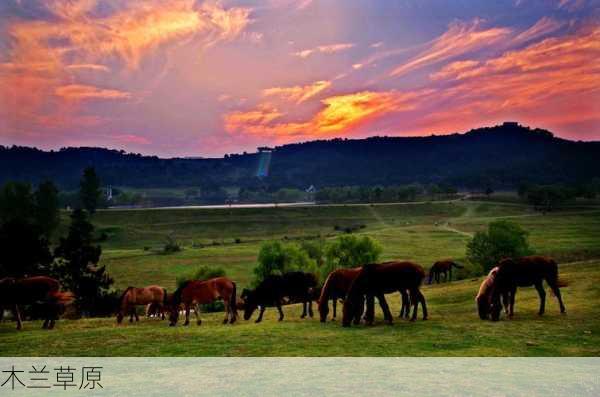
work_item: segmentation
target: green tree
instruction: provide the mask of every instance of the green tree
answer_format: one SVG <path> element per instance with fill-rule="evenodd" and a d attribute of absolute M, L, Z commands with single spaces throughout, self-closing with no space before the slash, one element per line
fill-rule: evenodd
<path fill-rule="evenodd" d="M 36 220 L 41 232 L 45 238 L 50 239 L 53 233 L 58 227 L 60 223 L 60 216 L 58 190 L 54 184 L 50 181 L 45 181 L 39 185 L 34 195 L 35 197 L 35 214 Z"/>
<path fill-rule="evenodd" d="M 94 214 L 99 205 L 101 199 L 100 180 L 93 167 L 88 167 L 84 170 L 80 185 L 80 201 L 84 209 L 86 209 L 90 214 Z"/>
<path fill-rule="evenodd" d="M 467 245 L 467 258 L 472 262 L 480 265 L 486 273 L 497 264 L 501 259 L 511 257 L 518 257 L 530 255 L 532 252 L 528 242 L 528 233 L 517 224 L 506 220 L 500 220 L 489 223 L 487 232 L 477 232 L 472 239 Z"/>
<path fill-rule="evenodd" d="M 103 301 L 108 294 L 113 281 L 106 272 L 105 266 L 97 266 L 101 255 L 101 247 L 93 244 L 94 227 L 89 221 L 85 211 L 76 208 L 71 215 L 71 222 L 67 238 L 61 238 L 59 244 L 55 250 L 56 261 L 53 271 L 60 279 L 65 288 L 74 292 L 76 299 L 76 304 L 80 312 L 85 315 L 94 315 L 97 308 L 104 306 Z"/>
<path fill-rule="evenodd" d="M 258 256 L 258 264 L 254 270 L 256 278 L 256 282 L 259 282 L 269 275 L 274 274 L 282 274 L 291 271 L 295 271 L 316 272 L 316 266 L 315 261 L 310 258 L 307 253 L 298 246 L 294 244 L 284 244 L 278 241 L 270 241 L 262 244 Z"/>
<path fill-rule="evenodd" d="M 6 276 L 21 277 L 45 273 L 53 258 L 49 248 L 49 243 L 42 230 L 43 221 L 36 217 L 41 213 L 37 209 L 35 197 L 29 184 L 17 182 L 8 182 L 0 190 L 0 278 Z"/>
<path fill-rule="evenodd" d="M 373 239 L 367 236 L 344 235 L 339 237 L 333 242 L 328 245 L 325 252 L 326 262 L 326 266 L 323 270 L 322 275 L 338 268 L 347 268 L 375 262 L 378 260 L 382 250 L 381 246 Z"/>

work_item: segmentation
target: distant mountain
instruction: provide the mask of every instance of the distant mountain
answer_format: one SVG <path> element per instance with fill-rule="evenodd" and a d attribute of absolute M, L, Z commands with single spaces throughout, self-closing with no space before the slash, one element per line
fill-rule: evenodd
<path fill-rule="evenodd" d="M 77 186 L 83 168 L 93 165 L 105 184 L 135 187 L 177 187 L 198 186 L 208 189 L 230 186 L 250 187 L 261 186 L 270 188 L 291 187 L 358 185 L 394 185 L 414 183 L 446 183 L 458 187 L 477 188 L 490 184 L 497 188 L 512 188 L 523 182 L 535 183 L 584 182 L 600 176 L 600 142 L 576 142 L 557 138 L 549 131 L 524 127 L 513 122 L 497 126 L 475 129 L 463 134 L 421 137 L 373 137 L 365 139 L 344 139 L 320 140 L 263 149 L 262 153 L 228 155 L 217 159 L 183 158 L 166 159 L 99 148 L 69 148 L 48 152 L 26 147 L 0 147 L 0 183 L 10 180 L 23 180 L 36 183 L 48 177 L 64 188 L 73 188 Z"/>

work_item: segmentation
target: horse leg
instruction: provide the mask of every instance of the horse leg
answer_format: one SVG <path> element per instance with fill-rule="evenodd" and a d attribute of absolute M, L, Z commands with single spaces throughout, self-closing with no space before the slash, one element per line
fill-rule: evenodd
<path fill-rule="evenodd" d="M 411 298 L 411 302 L 413 305 L 413 312 L 410 321 L 415 321 L 417 318 L 418 304 L 419 302 L 417 290 L 413 290 L 410 292 Z"/>
<path fill-rule="evenodd" d="M 540 306 L 539 310 L 538 315 L 543 315 L 545 311 L 545 303 L 546 293 L 544 290 L 543 285 L 541 280 L 535 283 L 535 287 L 539 295 L 540 299 Z"/>
<path fill-rule="evenodd" d="M 21 330 L 22 328 L 22 322 L 20 312 L 18 307 L 19 306 L 15 304 L 13 309 L 14 317 L 16 318 L 17 322 L 17 330 Z"/>
<path fill-rule="evenodd" d="M 139 322 L 139 317 L 135 306 L 134 306 L 133 310 L 135 317 L 136 322 Z"/>
<path fill-rule="evenodd" d="M 228 300 L 224 300 L 225 310 L 225 317 L 222 323 L 225 324 L 227 324 L 230 320 L 231 311 L 230 306 L 230 301 Z"/>
<path fill-rule="evenodd" d="M 281 306 L 281 302 L 279 299 L 276 303 L 276 306 L 279 313 L 279 317 L 278 321 L 282 321 L 284 318 L 284 314 Z"/>
<path fill-rule="evenodd" d="M 502 304 L 504 307 L 505 314 L 508 315 L 509 313 L 509 292 L 505 292 L 501 294 L 502 302 Z"/>
<path fill-rule="evenodd" d="M 405 316 L 408 317 L 407 310 L 407 306 L 408 296 L 406 290 L 400 290 L 401 298 L 401 312 L 400 310 L 399 318 L 404 318 Z"/>
<path fill-rule="evenodd" d="M 417 290 L 418 298 L 421 303 L 422 307 L 423 320 L 427 320 L 428 318 L 428 312 L 425 298 L 421 291 L 418 288 Z"/>
<path fill-rule="evenodd" d="M 255 323 L 260 323 L 262 321 L 263 315 L 265 311 L 266 307 L 261 305 L 259 315 Z"/>
<path fill-rule="evenodd" d="M 312 300 L 309 300 L 308 303 L 308 313 L 310 318 L 313 318 L 314 316 L 313 308 L 312 303 L 313 303 Z"/>
<path fill-rule="evenodd" d="M 335 297 L 332 299 L 332 303 L 333 313 L 332 319 L 333 321 L 336 317 L 337 301 L 337 297 Z"/>
<path fill-rule="evenodd" d="M 303 311 L 301 315 L 301 319 L 304 319 L 306 317 L 307 313 L 307 305 L 306 301 L 304 301 L 302 302 L 303 306 Z"/>
<path fill-rule="evenodd" d="M 514 308 L 516 292 L 516 287 L 515 287 L 510 291 L 509 296 L 510 294 L 509 299 L 509 315 L 508 313 L 509 318 L 512 318 L 514 315 Z"/>
<path fill-rule="evenodd" d="M 194 308 L 195 312 L 195 316 L 197 321 L 197 325 L 200 326 L 202 322 L 202 320 L 200 318 L 200 304 L 196 304 Z"/>
<path fill-rule="evenodd" d="M 191 305 L 187 303 L 184 305 L 185 309 L 185 319 L 184 326 L 190 325 L 189 324 L 190 306 Z"/>
<path fill-rule="evenodd" d="M 557 298 L 557 299 L 559 303 L 561 313 L 566 313 L 566 309 L 563 303 L 561 293 L 559 288 L 556 282 L 554 281 L 548 282 L 548 279 L 547 281 L 552 291 Z"/>
<path fill-rule="evenodd" d="M 366 295 L 366 299 L 365 303 L 366 307 L 364 318 L 365 324 L 368 325 L 372 325 L 374 322 L 374 296 L 372 295 Z"/>
<path fill-rule="evenodd" d="M 384 315 L 384 319 L 390 326 L 393 322 L 393 317 L 391 313 L 384 294 L 380 294 L 376 296 L 379 302 L 379 303 Z"/>
<path fill-rule="evenodd" d="M 448 281 L 451 282 L 452 280 L 452 267 L 450 267 L 448 271 L 449 278 Z"/>

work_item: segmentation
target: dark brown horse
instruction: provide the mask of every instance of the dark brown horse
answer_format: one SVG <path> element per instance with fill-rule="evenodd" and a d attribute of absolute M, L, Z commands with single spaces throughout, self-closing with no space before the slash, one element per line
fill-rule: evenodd
<path fill-rule="evenodd" d="M 191 307 L 194 306 L 197 324 L 201 326 L 201 320 L 199 316 L 200 309 L 199 305 L 206 304 L 222 299 L 225 306 L 225 317 L 222 324 L 233 323 L 237 320 L 236 287 L 236 283 L 225 277 L 219 277 L 206 280 L 195 280 L 187 281 L 173 293 L 170 304 L 170 326 L 175 326 L 178 320 L 179 314 L 179 308 L 183 303 L 185 311 L 185 321 L 184 325 L 189 325 L 189 316 Z"/>
<path fill-rule="evenodd" d="M 55 279 L 44 276 L 36 276 L 21 279 L 7 278 L 0 280 L 0 310 L 4 311 L 4 307 L 12 309 L 17 322 L 17 330 L 22 329 L 22 322 L 19 309 L 19 305 L 40 304 L 45 314 L 45 320 L 42 327 L 45 329 L 53 329 L 62 307 L 73 300 L 73 294 L 69 292 L 60 292 L 60 283 Z"/>
<path fill-rule="evenodd" d="M 373 309 L 373 297 L 377 298 L 382 308 L 386 322 L 391 324 L 393 320 L 386 301 L 384 295 L 398 291 L 409 291 L 410 301 L 414 308 L 411 321 L 416 320 L 418 306 L 421 302 L 423 313 L 423 320 L 427 319 L 427 311 L 425 299 L 420 291 L 420 287 L 425 277 L 425 273 L 422 267 L 414 263 L 406 261 L 404 262 L 388 262 L 381 264 L 372 264 L 364 265 L 362 269 L 351 285 L 344 303 L 342 326 L 349 326 L 352 320 L 356 318 L 357 313 L 363 309 L 359 306 L 366 295 L 367 301 L 367 309 L 366 318 L 367 324 L 371 324 L 374 318 Z"/>
<path fill-rule="evenodd" d="M 568 285 L 558 280 L 558 265 L 553 259 L 541 256 L 527 256 L 516 259 L 503 259 L 498 265 L 498 270 L 492 284 L 490 313 L 493 321 L 498 321 L 500 317 L 501 307 L 500 297 L 504 294 L 508 294 L 509 298 L 509 318 L 514 315 L 514 304 L 517 287 L 535 286 L 540 298 L 540 305 L 538 313 L 541 316 L 545 311 L 545 298 L 546 294 L 543 287 L 543 281 L 545 280 L 557 298 L 560 308 L 561 313 L 565 313 L 566 309 L 563 303 L 559 287 Z"/>
<path fill-rule="evenodd" d="M 260 310 L 256 323 L 261 322 L 267 306 L 276 306 L 279 312 L 279 321 L 283 321 L 284 315 L 281 305 L 282 306 L 285 297 L 291 302 L 303 302 L 304 310 L 302 318 L 304 318 L 306 313 L 306 304 L 311 304 L 313 292 L 317 285 L 317 280 L 314 274 L 301 272 L 289 272 L 282 275 L 269 275 L 253 290 L 244 289 L 241 297 L 244 301 L 244 319 L 248 320 L 259 306 Z"/>
<path fill-rule="evenodd" d="M 431 284 L 434 279 L 438 283 L 440 283 L 440 277 L 443 273 L 444 279 L 448 282 L 452 280 L 452 268 L 454 267 L 460 269 L 464 268 L 464 266 L 458 264 L 453 261 L 449 260 L 441 260 L 443 261 L 438 261 L 433 264 L 430 269 L 429 274 L 428 284 Z"/>
<path fill-rule="evenodd" d="M 160 308 L 166 305 L 167 293 L 166 289 L 157 285 L 152 285 L 143 288 L 129 287 L 124 291 L 120 299 L 119 308 L 117 315 L 117 322 L 121 323 L 124 317 L 128 314 L 130 315 L 130 322 L 132 322 L 134 317 L 135 317 L 136 322 L 140 320 L 136 310 L 136 306 L 141 305 L 153 305 L 156 307 Z"/>
<path fill-rule="evenodd" d="M 337 300 L 344 300 L 352 283 L 361 270 L 361 266 L 356 268 L 340 269 L 336 269 L 329 274 L 321 290 L 321 294 L 318 300 L 318 306 L 321 322 L 326 322 L 329 311 L 328 300 L 332 301 L 333 314 L 332 319 L 336 319 L 337 305 Z M 410 305 L 407 290 L 401 290 L 402 302 L 402 306 L 399 317 L 408 317 Z M 354 318 L 357 325 L 360 320 L 360 315 Z"/>

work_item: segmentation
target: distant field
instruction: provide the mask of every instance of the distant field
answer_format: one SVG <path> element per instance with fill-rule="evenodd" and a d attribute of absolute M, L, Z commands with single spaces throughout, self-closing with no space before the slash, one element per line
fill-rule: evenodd
<path fill-rule="evenodd" d="M 165 322 L 144 319 L 140 324 L 117 326 L 114 319 L 61 320 L 56 331 L 43 333 L 38 322 L 25 324 L 26 332 L 15 333 L 14 323 L 4 322 L 0 325 L 0 355 L 130 355 L 141 356 L 164 355 L 285 355 L 393 355 L 600 355 L 600 208 L 571 208 L 544 216 L 521 204 L 466 201 L 456 201 L 451 203 L 313 206 L 280 208 L 137 210 L 101 211 L 93 217 L 97 228 L 109 237 L 103 244 L 102 264 L 106 264 L 118 287 L 156 283 L 172 289 L 178 276 L 189 274 L 200 265 L 220 265 L 241 287 L 249 285 L 261 242 L 271 239 L 291 241 L 321 237 L 331 239 L 343 233 L 334 228 L 363 225 L 356 233 L 374 237 L 383 247 L 382 259 L 410 259 L 427 267 L 440 258 L 453 258 L 467 265 L 455 274 L 462 280 L 448 285 L 423 287 L 431 313 L 430 321 L 413 323 L 398 320 L 392 328 L 379 323 L 375 326 L 343 329 L 336 323 L 321 324 L 316 320 L 300 320 L 298 306 L 285 307 L 287 319 L 282 323 L 276 323 L 274 310 L 269 310 L 262 325 L 242 321 L 232 327 L 219 325 L 221 314 L 206 314 L 203 326 L 169 328 Z M 472 233 L 485 228 L 490 221 L 502 218 L 512 219 L 529 231 L 531 244 L 537 253 L 554 255 L 560 262 L 560 273 L 572 284 L 564 290 L 568 314 L 560 316 L 554 297 L 548 294 L 548 314 L 541 318 L 535 315 L 538 301 L 533 288 L 519 290 L 515 319 L 494 324 L 480 321 L 475 313 L 474 300 L 480 281 L 480 269 L 465 262 L 465 249 Z M 184 244 L 183 252 L 170 255 L 159 254 L 168 234 Z M 397 295 L 388 299 L 396 312 L 399 308 Z"/>

